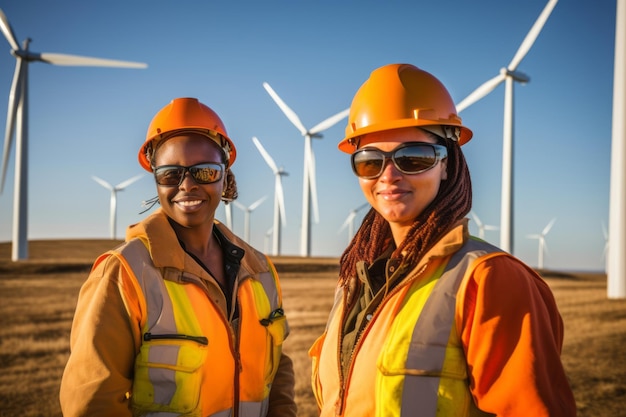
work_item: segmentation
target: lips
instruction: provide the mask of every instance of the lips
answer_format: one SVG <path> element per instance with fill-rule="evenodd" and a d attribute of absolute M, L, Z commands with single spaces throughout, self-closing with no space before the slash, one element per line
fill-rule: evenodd
<path fill-rule="evenodd" d="M 378 191 L 377 194 L 384 199 L 390 201 L 397 200 L 403 197 L 409 193 L 408 191 L 401 189 L 395 188 L 393 189 L 387 189 Z"/>
<path fill-rule="evenodd" d="M 176 200 L 172 200 L 172 204 L 173 203 L 180 207 L 184 209 L 191 209 L 197 207 L 203 203 L 203 200 L 198 198 L 199 197 L 188 197 L 179 199 Z"/>

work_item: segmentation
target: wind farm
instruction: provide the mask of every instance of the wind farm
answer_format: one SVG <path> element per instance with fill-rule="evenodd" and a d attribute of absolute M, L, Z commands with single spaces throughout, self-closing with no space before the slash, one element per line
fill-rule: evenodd
<path fill-rule="evenodd" d="M 305 138 L 263 86 L 264 80 L 295 113 L 305 130 L 350 106 L 350 99 L 372 69 L 390 62 L 411 62 L 443 78 L 457 104 L 507 63 L 549 2 L 542 0 L 483 9 L 470 5 L 430 4 L 378 5 L 366 13 L 391 24 L 399 35 L 363 33 L 355 22 L 347 22 L 348 7 L 338 5 L 330 16 L 313 6 L 298 10 L 273 10 L 264 22 L 272 24 L 272 31 L 264 31 L 250 13 L 225 7 L 219 34 L 194 25 L 207 9 L 199 5 L 182 10 L 159 8 L 143 12 L 132 6 L 123 16 L 95 5 L 93 13 L 121 25 L 113 32 L 89 13 L 66 6 L 37 5 L 38 14 L 28 13 L 26 3 L 2 5 L 13 27 L 33 38 L 28 51 L 58 50 L 143 61 L 151 66 L 141 71 L 88 70 L 55 65 L 30 65 L 29 114 L 29 208 L 20 215 L 29 217 L 28 239 L 64 237 L 110 237 L 109 202 L 90 176 L 95 173 L 115 185 L 136 174 L 136 148 L 155 109 L 175 96 L 196 96 L 215 106 L 224 119 L 237 147 L 238 159 L 234 167 L 241 203 L 248 204 L 266 195 L 273 202 L 276 179 L 250 138 L 257 136 L 279 167 L 283 165 L 290 175 L 282 177 L 286 224 L 281 223 L 280 254 L 302 256 L 303 220 Z M 514 107 L 514 254 L 530 264 L 537 263 L 537 241 L 525 238 L 544 222 L 539 212 L 559 217 L 558 226 L 549 233 L 550 268 L 606 270 L 602 255 L 606 241 L 597 224 L 604 220 L 609 238 L 616 238 L 615 222 L 608 222 L 611 119 L 616 6 L 611 2 L 593 7 L 558 1 L 531 46 L 513 71 L 525 73 L 531 81 L 525 84 L 515 81 Z M 346 158 L 335 147 L 344 134 L 345 118 L 320 132 L 323 140 L 310 139 L 313 159 L 315 194 L 309 192 L 310 243 L 307 256 L 338 256 L 346 246 L 348 225 L 338 234 L 351 210 L 363 200 Z M 474 139 L 463 147 L 472 174 L 474 193 L 473 210 L 488 225 L 500 224 L 503 146 L 503 81 L 490 93 L 460 111 L 463 122 L 474 131 Z M 153 181 L 138 181 L 117 200 L 116 236 L 122 236 L 124 227 L 142 218 L 140 202 L 155 195 Z M 12 240 L 15 151 L 8 153 L 6 184 L 0 198 L 0 239 Z M 267 230 L 274 227 L 274 204 L 263 204 L 254 211 L 250 224 L 250 241 L 262 248 Z M 433 38 L 438 26 L 429 21 L 418 27 L 409 26 L 408 15 L 459 17 L 466 24 Z M 9 98 L 16 58 L 7 51 L 0 56 L 0 96 Z M 245 213 L 232 205 L 221 204 L 216 217 L 224 221 L 243 236 Z M 170 35 L 141 30 L 146 21 L 171 16 L 191 24 L 176 23 Z M 325 32 L 303 30 L 321 18 L 344 23 Z M 496 240 L 503 231 L 485 230 L 487 240 Z M 477 236 L 481 232 L 474 220 L 469 229 Z M 361 210 L 354 218 L 355 228 L 365 212 Z M 0 112 L 8 111 L 7 100 L 0 103 Z M 319 221 L 315 224 L 314 197 Z M 408 41 L 429 38 L 430 43 Z M 230 56 L 226 61 L 207 59 Z"/>

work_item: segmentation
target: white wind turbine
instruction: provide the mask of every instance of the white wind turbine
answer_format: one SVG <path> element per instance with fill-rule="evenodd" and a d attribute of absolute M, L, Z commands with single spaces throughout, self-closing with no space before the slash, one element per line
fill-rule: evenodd
<path fill-rule="evenodd" d="M 21 48 L 4 12 L 0 11 L 0 29 L 11 47 L 11 53 L 16 59 L 16 66 L 9 96 L 6 129 L 0 180 L 0 194 L 4 188 L 9 155 L 11 150 L 14 131 L 16 138 L 14 202 L 14 210 L 12 257 L 14 261 L 28 258 L 27 234 L 28 192 L 27 176 L 28 172 L 28 67 L 31 62 L 40 62 L 64 66 L 88 66 L 134 68 L 146 68 L 147 64 L 141 63 L 87 57 L 54 53 L 36 53 L 29 50 L 30 39 L 26 39 Z"/>
<path fill-rule="evenodd" d="M 493 91 L 500 83 L 505 82 L 504 116 L 503 131 L 502 191 L 501 196 L 500 247 L 509 253 L 513 253 L 513 155 L 514 123 L 514 82 L 527 83 L 530 79 L 527 75 L 516 70 L 518 66 L 531 48 L 555 6 L 558 0 L 549 0 L 538 18 L 528 33 L 508 66 L 500 69 L 500 73 L 480 86 L 457 105 L 457 111 L 460 112 Z"/>
<path fill-rule="evenodd" d="M 538 239 L 539 243 L 538 248 L 538 269 L 543 269 L 544 265 L 544 252 L 547 252 L 547 245 L 545 241 L 545 237 L 550 230 L 554 224 L 557 218 L 553 218 L 545 227 L 540 234 L 527 235 L 527 238 L 534 239 Z"/>
<path fill-rule="evenodd" d="M 107 189 L 111 191 L 110 208 L 110 238 L 114 240 L 116 237 L 116 229 L 117 207 L 117 192 L 121 191 L 144 176 L 144 174 L 139 174 L 118 184 L 113 186 L 104 180 L 96 176 L 92 176 L 92 179 Z"/>
<path fill-rule="evenodd" d="M 268 196 L 264 196 L 247 207 L 236 200 L 232 202 L 244 212 L 244 241 L 250 244 L 250 216 L 251 212 L 255 210 Z"/>
<path fill-rule="evenodd" d="M 286 116 L 295 126 L 305 138 L 304 158 L 303 169 L 303 193 L 301 234 L 300 251 L 301 256 L 310 256 L 311 238 L 311 217 L 310 212 L 312 207 L 315 222 L 317 223 L 319 219 L 315 178 L 315 161 L 311 141 L 312 138 L 322 138 L 321 132 L 331 127 L 347 116 L 349 112 L 349 108 L 342 111 L 326 119 L 310 129 L 306 129 L 294 111 L 290 109 L 274 91 L 268 83 L 264 81 L 263 86 L 269 94 Z"/>
<path fill-rule="evenodd" d="M 227 228 L 232 231 L 233 230 L 232 215 L 232 202 L 227 204 L 226 203 L 224 204 L 225 218 L 225 223 Z"/>
<path fill-rule="evenodd" d="M 279 168 L 269 154 L 264 148 L 256 136 L 251 139 L 272 171 L 275 177 L 274 213 L 273 218 L 273 230 L 272 253 L 274 255 L 279 255 L 281 250 L 281 224 L 284 228 L 286 225 L 286 214 L 284 200 L 284 196 L 281 177 L 289 174 L 282 168 Z"/>
<path fill-rule="evenodd" d="M 477 236 L 481 239 L 484 239 L 485 233 L 486 230 L 493 231 L 499 230 L 498 226 L 484 224 L 480 219 L 475 212 L 472 211 L 471 214 L 479 230 L 479 236 Z"/>
<path fill-rule="evenodd" d="M 355 218 L 359 211 L 368 206 L 370 203 L 365 203 L 352 210 L 351 209 L 348 215 L 341 227 L 338 231 L 338 235 L 342 231 L 347 227 L 348 229 L 348 245 L 354 236 L 354 222 Z"/>

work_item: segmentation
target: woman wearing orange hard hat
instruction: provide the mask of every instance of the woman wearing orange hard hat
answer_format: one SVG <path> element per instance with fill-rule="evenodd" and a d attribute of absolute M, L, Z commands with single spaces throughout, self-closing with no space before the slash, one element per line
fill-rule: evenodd
<path fill-rule="evenodd" d="M 352 100 L 345 138 L 339 144 L 339 150 L 350 154 L 351 164 L 365 198 L 372 207 L 341 258 L 339 279 L 332 309 L 325 331 L 308 351 L 313 361 L 312 386 L 322 417 L 399 416 L 457 417 L 468 416 L 505 416 L 510 417 L 575 416 L 575 402 L 560 359 L 563 336 L 563 323 L 549 286 L 530 268 L 509 254 L 469 234 L 467 215 L 471 208 L 472 196 L 470 174 L 460 146 L 472 139 L 472 132 L 462 124 L 450 95 L 442 83 L 430 73 L 408 64 L 391 64 L 374 70 Z"/>
<path fill-rule="evenodd" d="M 293 366 L 289 357 L 282 353 L 282 345 L 289 332 L 282 304 L 280 284 L 275 268 L 269 258 L 253 248 L 215 219 L 215 213 L 220 201 L 230 202 L 237 197 L 237 188 L 231 168 L 236 158 L 236 149 L 218 114 L 194 98 L 176 98 L 159 111 L 152 120 L 138 155 L 140 166 L 154 174 L 158 197 L 151 202 L 162 206 L 145 219 L 127 229 L 126 243 L 98 257 L 81 290 L 72 327 L 70 356 L 63 375 L 60 398 L 64 416 L 145 416 L 296 416 Z"/>

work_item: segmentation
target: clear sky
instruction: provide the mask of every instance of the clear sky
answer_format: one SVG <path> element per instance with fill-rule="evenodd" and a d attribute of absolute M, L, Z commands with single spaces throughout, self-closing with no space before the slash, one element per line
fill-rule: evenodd
<path fill-rule="evenodd" d="M 546 4 L 546 0 L 504 1 L 497 0 L 379 1 L 145 1 L 6 0 L 0 3 L 20 43 L 29 36 L 31 51 L 81 55 L 148 63 L 147 70 L 57 66 L 40 63 L 30 64 L 29 239 L 109 238 L 109 192 L 90 177 L 96 175 L 114 186 L 142 172 L 136 156 L 152 116 L 174 97 L 195 96 L 219 113 L 237 147 L 238 157 L 234 166 L 241 203 L 247 206 L 266 195 L 268 199 L 251 213 L 251 244 L 262 250 L 270 250 L 265 235 L 272 225 L 274 176 L 250 139 L 256 135 L 275 161 L 290 174 L 284 178 L 287 220 L 282 243 L 283 255 L 299 254 L 302 189 L 303 139 L 261 85 L 267 81 L 308 128 L 349 107 L 353 95 L 375 67 L 405 61 L 429 71 L 446 84 L 456 104 L 507 65 Z M 544 267 L 568 270 L 604 270 L 602 225 L 608 222 L 615 17 L 616 0 L 581 1 L 560 0 L 538 38 L 518 69 L 530 77 L 529 84 L 515 86 L 514 254 L 534 267 L 538 261 L 538 242 L 525 236 L 539 233 L 553 218 L 557 219 L 546 238 L 548 249 Z M 336 149 L 346 124 L 345 118 L 314 141 L 320 220 L 312 229 L 312 256 L 340 256 L 347 243 L 347 229 L 338 232 L 350 211 L 366 202 L 349 167 L 349 157 Z M 474 210 L 484 223 L 499 226 L 502 164 L 503 84 L 461 113 L 463 123 L 474 131 L 474 139 L 463 147 L 473 179 Z M 140 221 L 141 202 L 156 195 L 153 178 L 147 175 L 118 194 L 117 237 L 123 237 L 126 225 Z M 13 146 L 4 191 L 0 196 L 0 241 L 11 241 L 13 210 L 14 152 Z M 7 41 L 0 38 L 0 115 L 3 128 L 15 62 Z M 243 237 L 244 213 L 233 205 L 235 232 Z M 485 239 L 499 245 L 499 231 L 486 231 Z M 225 219 L 222 207 L 216 218 Z M 470 230 L 479 234 L 473 221 Z"/>

